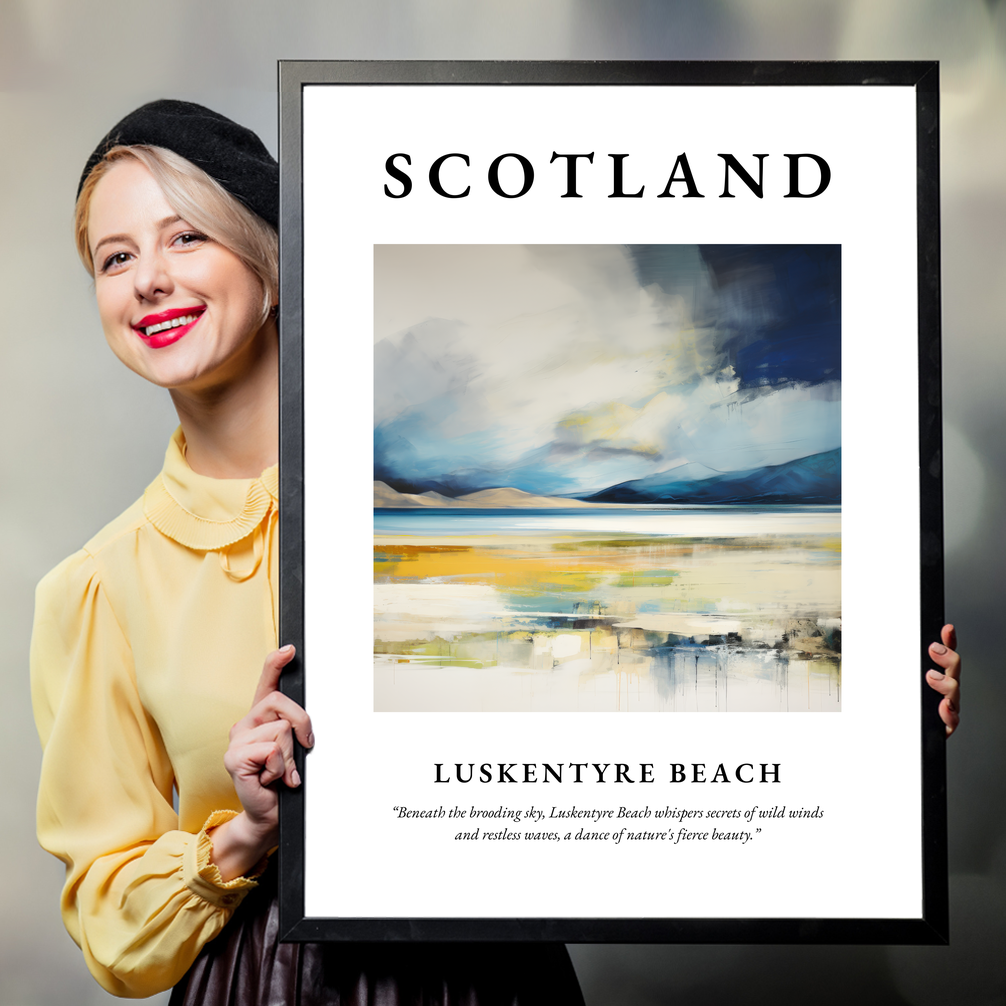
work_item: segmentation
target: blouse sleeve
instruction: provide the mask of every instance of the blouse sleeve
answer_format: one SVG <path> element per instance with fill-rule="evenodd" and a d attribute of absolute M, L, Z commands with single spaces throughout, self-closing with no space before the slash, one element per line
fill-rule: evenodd
<path fill-rule="evenodd" d="M 157 727 L 140 702 L 130 647 L 100 585 L 93 558 L 85 551 L 70 557 L 39 583 L 31 650 L 31 676 L 34 713 L 44 751 L 37 811 L 38 836 L 41 846 L 64 862 L 67 871 L 60 904 L 66 929 L 82 949 L 90 972 L 106 990 L 118 996 L 145 997 L 172 987 L 185 974 L 203 945 L 218 934 L 255 881 L 241 877 L 225 883 L 210 859 L 211 843 L 206 831 L 235 815 L 232 810 L 214 813 L 197 835 L 180 831 L 172 802 L 173 772 Z"/>

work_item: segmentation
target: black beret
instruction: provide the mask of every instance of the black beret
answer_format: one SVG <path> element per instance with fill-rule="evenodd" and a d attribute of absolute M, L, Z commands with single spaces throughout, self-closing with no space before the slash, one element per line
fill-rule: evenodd
<path fill-rule="evenodd" d="M 113 146 L 149 145 L 169 149 L 199 167 L 252 211 L 276 228 L 279 217 L 279 166 L 255 133 L 228 118 L 198 104 L 174 99 L 161 99 L 144 105 L 129 114 L 111 129 L 89 158 L 81 177 L 77 192 L 78 196 L 89 173 Z"/>

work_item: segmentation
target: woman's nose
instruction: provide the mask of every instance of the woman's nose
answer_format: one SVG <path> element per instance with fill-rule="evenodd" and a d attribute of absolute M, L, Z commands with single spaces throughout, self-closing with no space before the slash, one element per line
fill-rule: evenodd
<path fill-rule="evenodd" d="M 173 282 L 171 278 L 167 260 L 158 249 L 139 256 L 134 273 L 134 287 L 137 299 L 141 301 L 155 301 L 160 298 L 169 295 L 173 290 Z"/>

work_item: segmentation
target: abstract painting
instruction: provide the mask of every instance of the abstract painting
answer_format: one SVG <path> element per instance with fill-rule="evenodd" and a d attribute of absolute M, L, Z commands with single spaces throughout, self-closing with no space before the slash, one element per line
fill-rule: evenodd
<path fill-rule="evenodd" d="M 838 711 L 841 706 L 841 247 L 836 245 L 399 245 L 374 246 L 374 711 L 566 711 L 763 712 Z"/>

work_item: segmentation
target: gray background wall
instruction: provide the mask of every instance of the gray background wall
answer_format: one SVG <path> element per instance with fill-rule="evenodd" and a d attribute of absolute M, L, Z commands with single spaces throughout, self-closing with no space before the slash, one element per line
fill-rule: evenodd
<path fill-rule="evenodd" d="M 1006 280 L 1006 4 L 993 0 L 486 0 L 161 0 L 4 0 L 0 6 L 0 304 L 0 430 L 0 679 L 6 712 L 0 732 L 3 822 L 0 832 L 0 1006 L 98 1003 L 109 999 L 90 979 L 57 914 L 61 868 L 36 847 L 32 820 L 39 752 L 30 712 L 26 665 L 34 583 L 138 495 L 157 470 L 174 420 L 167 396 L 129 374 L 105 348 L 88 281 L 73 252 L 70 223 L 77 176 L 94 143 L 119 116 L 147 99 L 171 96 L 201 101 L 253 127 L 276 149 L 275 61 L 279 58 L 462 58 L 941 59 L 948 614 L 959 626 L 967 663 L 964 725 L 949 747 L 949 791 L 953 945 L 949 948 L 574 947 L 573 954 L 589 1004 L 816 1002 L 987 1004 L 1006 1002 L 1006 792 L 1003 730 L 1006 684 L 1000 668 L 1003 579 L 1004 344 L 1000 335 Z M 862 821 L 862 841 L 870 841 L 870 821 Z"/>

